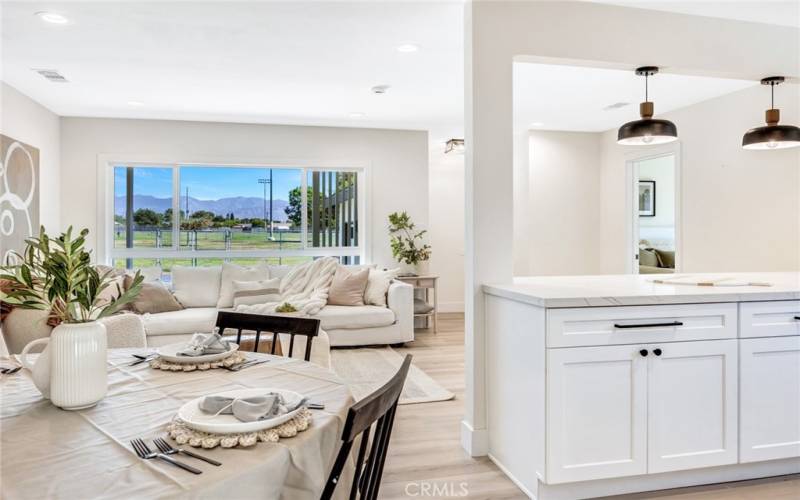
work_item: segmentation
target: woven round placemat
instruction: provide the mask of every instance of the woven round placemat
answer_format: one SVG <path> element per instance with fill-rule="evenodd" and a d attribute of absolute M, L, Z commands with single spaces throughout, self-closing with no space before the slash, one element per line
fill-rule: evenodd
<path fill-rule="evenodd" d="M 312 413 L 307 408 L 303 408 L 294 418 L 278 426 L 261 431 L 248 433 L 218 434 L 203 432 L 191 428 L 183 421 L 177 417 L 166 427 L 171 438 L 181 445 L 187 444 L 193 447 L 210 449 L 219 446 L 226 448 L 254 446 L 257 442 L 277 442 L 282 438 L 290 438 L 307 429 L 312 421 Z"/>
<path fill-rule="evenodd" d="M 205 370 L 229 367 L 243 362 L 247 360 L 246 353 L 236 350 L 233 354 L 219 361 L 200 363 L 191 363 L 193 362 L 180 363 L 165 361 L 158 357 L 150 361 L 150 367 L 156 369 L 167 371 L 182 371 L 189 372 L 197 370 Z"/>

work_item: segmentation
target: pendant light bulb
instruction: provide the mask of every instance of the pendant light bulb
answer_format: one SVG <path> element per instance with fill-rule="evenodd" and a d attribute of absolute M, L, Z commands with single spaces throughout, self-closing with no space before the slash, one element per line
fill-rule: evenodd
<path fill-rule="evenodd" d="M 654 110 L 654 103 L 649 100 L 649 77 L 658 73 L 658 67 L 641 67 L 636 70 L 636 74 L 645 77 L 645 102 L 640 103 L 640 113 L 641 119 L 624 124 L 618 131 L 618 144 L 636 146 L 662 144 L 677 140 L 677 127 L 671 121 L 653 118 Z"/>

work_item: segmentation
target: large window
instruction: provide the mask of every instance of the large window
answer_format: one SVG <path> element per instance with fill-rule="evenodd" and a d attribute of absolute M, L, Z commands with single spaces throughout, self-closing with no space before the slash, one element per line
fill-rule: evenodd
<path fill-rule="evenodd" d="M 223 261 L 253 263 L 262 260 L 278 264 L 300 263 L 322 256 L 336 256 L 346 263 L 358 263 L 363 256 L 362 215 L 364 211 L 363 172 L 358 169 L 341 169 L 196 165 L 151 165 L 114 163 L 113 168 L 113 216 L 106 217 L 111 236 L 110 256 L 116 267 L 137 268 L 159 265 L 168 273 L 172 265 L 218 265 Z"/>

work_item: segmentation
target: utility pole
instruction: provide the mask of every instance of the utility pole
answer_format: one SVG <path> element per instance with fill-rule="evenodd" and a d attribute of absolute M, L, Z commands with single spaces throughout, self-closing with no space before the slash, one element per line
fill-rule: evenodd
<path fill-rule="evenodd" d="M 263 201 L 264 199 L 264 206 L 263 210 L 264 216 L 265 232 L 266 234 L 267 214 L 267 193 L 266 195 L 267 184 L 269 184 L 270 190 L 269 199 L 270 197 L 269 206 L 269 233 L 267 237 L 269 239 L 273 239 L 272 209 L 273 205 L 272 171 L 272 169 L 269 169 L 270 174 L 269 178 L 262 178 L 258 179 L 258 183 L 262 184 L 264 188 Z"/>

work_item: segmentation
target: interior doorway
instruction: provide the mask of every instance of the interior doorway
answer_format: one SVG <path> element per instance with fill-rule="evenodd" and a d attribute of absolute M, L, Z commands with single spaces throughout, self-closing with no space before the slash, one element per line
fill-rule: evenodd
<path fill-rule="evenodd" d="M 627 272 L 634 274 L 669 274 L 680 272 L 680 262 L 682 257 L 680 231 L 680 146 L 676 143 L 654 150 L 631 152 L 626 159 L 627 177 L 627 211 L 628 216 L 627 261 Z"/>

